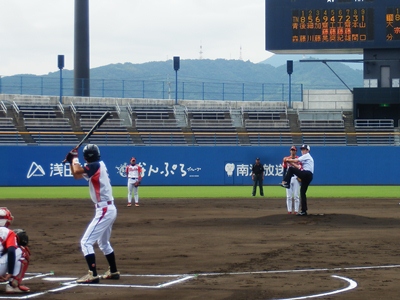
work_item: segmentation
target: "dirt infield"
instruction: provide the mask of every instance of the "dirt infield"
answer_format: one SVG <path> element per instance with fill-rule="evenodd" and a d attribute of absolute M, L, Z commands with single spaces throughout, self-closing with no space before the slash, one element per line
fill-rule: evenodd
<path fill-rule="evenodd" d="M 89 199 L 77 200 L 23 200 L 1 201 L 1 206 L 7 206 L 16 218 L 11 228 L 25 228 L 29 234 L 32 254 L 28 280 L 24 282 L 32 289 L 31 294 L 42 293 L 38 299 L 218 299 L 291 299 L 320 294 L 319 299 L 397 299 L 400 292 L 400 255 L 399 248 L 400 209 L 399 200 L 393 199 L 366 200 L 356 199 L 309 200 L 309 216 L 303 217 L 286 214 L 285 199 L 272 199 L 256 197 L 247 199 L 209 199 L 203 200 L 141 199 L 141 206 L 128 208 L 124 199 L 117 199 L 118 217 L 114 227 L 111 241 L 115 250 L 118 266 L 122 276 L 120 280 L 104 281 L 94 286 L 76 286 L 70 283 L 87 272 L 87 266 L 80 249 L 79 240 L 94 213 L 94 209 Z M 105 259 L 96 246 L 97 264 L 100 272 L 105 272 L 108 266 Z M 54 275 L 39 275 L 54 271 Z M 5 293 L 0 291 L 0 298 L 6 297 Z"/>

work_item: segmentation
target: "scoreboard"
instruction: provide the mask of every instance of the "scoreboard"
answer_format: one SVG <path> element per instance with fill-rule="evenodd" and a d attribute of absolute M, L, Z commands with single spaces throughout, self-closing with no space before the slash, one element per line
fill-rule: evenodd
<path fill-rule="evenodd" d="M 266 0 L 266 50 L 277 53 L 363 53 L 363 49 L 382 49 L 395 48 L 400 49 L 400 0 Z"/>

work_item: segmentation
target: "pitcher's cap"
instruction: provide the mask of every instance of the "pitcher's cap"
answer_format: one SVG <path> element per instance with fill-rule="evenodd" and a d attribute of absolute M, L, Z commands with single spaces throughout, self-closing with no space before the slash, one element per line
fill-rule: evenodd
<path fill-rule="evenodd" d="M 310 146 L 305 144 L 304 144 L 299 148 L 302 149 L 308 149 L 306 150 L 310 151 Z"/>
<path fill-rule="evenodd" d="M 297 148 L 294 146 L 293 146 L 289 149 L 292 150 L 297 151 Z"/>

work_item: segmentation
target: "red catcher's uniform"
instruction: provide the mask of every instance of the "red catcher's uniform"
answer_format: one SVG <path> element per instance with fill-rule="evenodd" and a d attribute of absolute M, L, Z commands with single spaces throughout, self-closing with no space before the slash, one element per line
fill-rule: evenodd
<path fill-rule="evenodd" d="M 7 249 L 11 247 L 15 247 L 15 261 L 13 275 L 18 281 L 22 281 L 22 279 L 28 266 L 28 259 L 25 259 L 24 255 L 21 249 L 17 243 L 17 238 L 15 232 L 5 227 L 0 227 L 0 251 L 1 255 L 0 262 L 0 276 L 5 276 L 8 271 L 8 258 Z"/>

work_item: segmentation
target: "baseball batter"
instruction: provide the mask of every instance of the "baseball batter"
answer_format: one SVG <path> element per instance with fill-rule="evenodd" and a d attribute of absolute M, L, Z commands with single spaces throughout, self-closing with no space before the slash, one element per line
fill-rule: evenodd
<path fill-rule="evenodd" d="M 293 213 L 298 214 L 300 205 L 299 192 L 300 185 L 296 175 L 293 175 L 289 183 L 289 189 L 286 189 L 286 200 L 288 215 Z M 289 163 L 287 159 L 294 159 L 298 158 L 297 154 L 297 149 L 294 145 L 290 149 L 290 155 L 283 158 L 283 164 L 282 162 L 283 170 L 283 179 L 286 174 L 289 167 L 292 166 L 297 168 L 301 168 L 301 162 L 293 163 Z M 294 201 L 294 213 L 293 210 L 293 199 Z"/>
<path fill-rule="evenodd" d="M 89 183 L 89 193 L 95 207 L 95 216 L 87 228 L 81 240 L 81 248 L 89 268 L 88 274 L 77 280 L 76 283 L 98 283 L 100 278 L 105 279 L 120 279 L 120 274 L 117 269 L 114 251 L 110 243 L 110 238 L 113 224 L 117 216 L 117 210 L 114 204 L 114 199 L 112 193 L 112 189 L 106 166 L 100 158 L 100 151 L 97 145 L 89 144 L 83 148 L 83 157 L 87 163 L 83 168 L 80 164 L 78 158 L 78 150 L 74 149 L 66 155 L 66 159 L 71 165 L 71 171 L 75 179 L 86 179 Z M 97 272 L 95 253 L 93 246 L 96 242 L 108 261 L 109 269 L 104 275 L 99 276 Z"/>
<path fill-rule="evenodd" d="M 21 293 L 25 293 L 31 291 L 28 287 L 21 285 L 29 264 L 30 254 L 29 250 L 27 246 L 28 240 L 26 233 L 22 230 L 14 231 L 8 228 L 14 218 L 9 210 L 5 207 L 0 207 L 0 251 L 1 255 L 0 260 L 0 282 L 8 282 L 5 287 L 6 293 L 10 294 Z"/>
<path fill-rule="evenodd" d="M 132 206 L 132 193 L 133 191 L 135 206 L 138 207 L 139 205 L 139 200 L 138 189 L 142 179 L 142 168 L 140 165 L 136 164 L 136 159 L 137 158 L 133 157 L 130 159 L 130 163 L 131 164 L 126 167 L 126 173 L 128 180 L 127 186 L 128 190 L 128 194 L 127 198 L 128 202 L 127 206 L 130 207 Z"/>

